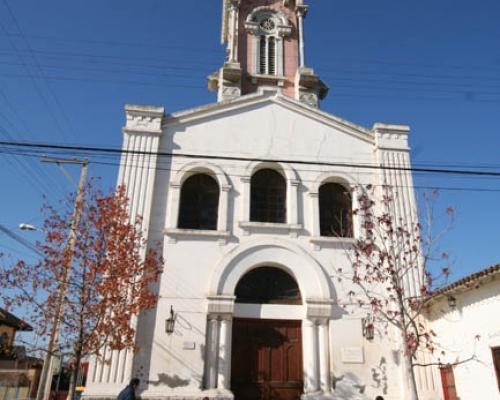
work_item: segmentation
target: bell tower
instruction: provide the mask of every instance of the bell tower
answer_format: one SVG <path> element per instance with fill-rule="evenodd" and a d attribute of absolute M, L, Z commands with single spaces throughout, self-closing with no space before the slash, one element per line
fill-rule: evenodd
<path fill-rule="evenodd" d="M 223 0 L 222 43 L 226 45 L 226 60 L 222 67 L 209 77 L 209 89 L 218 93 L 218 101 L 230 100 L 248 94 L 256 92 L 261 88 L 273 89 L 313 107 L 319 107 L 319 101 L 327 96 L 328 86 L 314 73 L 313 69 L 306 67 L 304 45 L 304 20 L 309 7 L 301 0 Z"/>

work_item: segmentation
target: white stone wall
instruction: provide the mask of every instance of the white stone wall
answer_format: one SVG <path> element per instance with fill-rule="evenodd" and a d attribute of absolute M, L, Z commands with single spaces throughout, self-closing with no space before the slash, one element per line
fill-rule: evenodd
<path fill-rule="evenodd" d="M 200 158 L 158 157 L 154 183 L 143 189 L 147 192 L 154 185 L 150 207 L 142 200 L 145 219 L 149 224 L 149 242 L 162 244 L 166 265 L 159 284 L 160 299 L 156 308 L 140 316 L 137 326 L 137 342 L 140 348 L 133 358 L 133 374 L 142 379 L 142 398 L 200 398 L 203 390 L 229 397 L 231 317 L 303 319 L 305 386 L 311 398 L 374 399 L 377 394 L 387 399 L 403 399 L 398 341 L 379 333 L 371 343 L 362 336 L 361 321 L 364 313 L 349 314 L 336 304 L 350 289 L 350 283 L 337 281 L 336 270 L 341 266 L 345 271 L 350 267 L 345 252 L 350 240 L 319 237 L 318 187 L 326 180 L 333 179 L 349 185 L 390 183 L 405 186 L 400 209 L 413 211 L 415 202 L 410 175 L 403 175 L 403 181 L 387 179 L 377 170 L 321 165 L 321 162 L 364 164 L 384 163 L 386 154 L 394 155 L 409 166 L 406 127 L 379 126 L 378 131 L 365 129 L 283 97 L 265 93 L 242 98 L 236 101 L 182 112 L 164 118 L 158 150 L 165 153 L 199 154 Z M 302 306 L 257 306 L 234 304 L 234 287 L 244 273 L 255 266 L 271 264 L 287 269 L 297 280 L 304 302 Z M 221 188 L 218 228 L 214 233 L 179 230 L 176 225 L 180 190 L 183 180 L 194 172 L 208 172 L 217 179 Z M 261 166 L 271 166 L 281 170 L 287 181 L 287 224 L 278 225 L 249 223 L 250 177 Z M 116 393 L 128 376 L 113 382 L 89 381 L 85 396 L 90 397 L 105 397 Z M 290 163 L 262 164 L 257 161 L 213 159 L 204 156 L 220 156 L 309 161 L 313 164 Z M 165 334 L 165 323 L 172 305 L 177 314 L 176 329 L 172 335 Z M 359 221 L 354 220 L 355 234 L 359 234 Z"/>
<path fill-rule="evenodd" d="M 500 399 L 500 393 L 494 368 L 491 348 L 500 347 L 500 281 L 497 273 L 496 279 L 492 277 L 478 288 L 473 288 L 449 293 L 457 299 L 457 306 L 454 310 L 449 307 L 446 296 L 433 306 L 430 316 L 431 326 L 436 333 L 441 348 L 445 351 L 444 355 L 436 353 L 436 361 L 453 364 L 474 357 L 474 360 L 453 367 L 457 392 L 460 400 L 472 400 L 481 399 L 496 400 Z"/>

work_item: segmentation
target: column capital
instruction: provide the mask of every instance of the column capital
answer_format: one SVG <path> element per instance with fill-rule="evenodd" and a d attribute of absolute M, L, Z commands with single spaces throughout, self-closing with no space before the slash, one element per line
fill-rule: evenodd
<path fill-rule="evenodd" d="M 241 4 L 241 0 L 229 0 L 229 9 L 232 11 L 237 10 Z"/>
<path fill-rule="evenodd" d="M 232 316 L 234 312 L 234 307 L 236 296 L 229 296 L 216 295 L 212 296 L 207 296 L 207 314 L 214 315 L 219 317 L 222 315 L 228 315 Z"/>
<path fill-rule="evenodd" d="M 395 125 L 391 124 L 375 123 L 373 126 L 372 130 L 375 136 L 375 138 L 377 149 L 400 151 L 409 151 L 408 141 L 408 137 L 410 132 L 410 127 L 406 125 Z"/>
<path fill-rule="evenodd" d="M 217 322 L 219 319 L 219 315 L 217 314 L 208 314 L 207 317 L 210 322 L 215 322 L 213 321 Z"/>
<path fill-rule="evenodd" d="M 219 316 L 219 320 L 221 321 L 228 322 L 232 322 L 233 318 L 233 314 L 220 314 Z"/>
<path fill-rule="evenodd" d="M 298 16 L 301 17 L 305 17 L 307 14 L 309 8 L 308 5 L 302 4 L 300 4 L 296 6 L 295 10 Z"/>

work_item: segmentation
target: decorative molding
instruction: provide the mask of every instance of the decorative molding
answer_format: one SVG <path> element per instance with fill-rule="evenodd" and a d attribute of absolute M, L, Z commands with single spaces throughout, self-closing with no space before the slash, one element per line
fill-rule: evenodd
<path fill-rule="evenodd" d="M 341 246 L 343 247 L 355 245 L 356 239 L 351 237 L 347 238 L 337 237 L 329 237 L 315 236 L 308 239 L 313 245 L 313 249 L 316 251 L 320 251 L 322 247 L 337 247 Z"/>
<path fill-rule="evenodd" d="M 317 259 L 312 256 L 311 252 L 306 250 L 294 241 L 277 237 L 262 236 L 247 240 L 243 243 L 229 249 L 219 260 L 213 269 L 212 275 L 207 288 L 207 293 L 233 296 L 237 284 L 243 275 L 256 266 L 271 263 L 279 265 L 296 279 L 301 291 L 302 297 L 313 303 L 329 304 L 336 300 L 337 296 L 335 290 L 330 284 L 328 275 Z"/>
<path fill-rule="evenodd" d="M 405 125 L 394 125 L 379 123 L 375 123 L 372 129 L 375 135 L 377 149 L 389 150 L 404 151 L 409 151 L 408 140 L 408 136 L 410 132 L 409 126 Z"/>
<path fill-rule="evenodd" d="M 256 73 L 254 74 L 249 74 L 252 83 L 255 84 L 263 83 L 267 82 L 271 82 L 275 83 L 279 87 L 283 87 L 287 79 L 284 75 L 274 75 L 260 74 Z"/>
<path fill-rule="evenodd" d="M 259 35 L 285 37 L 291 35 L 293 27 L 285 14 L 268 6 L 260 6 L 262 7 L 257 7 L 248 15 L 244 25 L 248 33 L 252 35 Z M 275 29 L 269 32 L 261 29 L 260 24 L 265 18 L 272 18 L 275 23 Z"/>
<path fill-rule="evenodd" d="M 207 313 L 209 314 L 209 318 L 221 319 L 221 315 L 223 317 L 234 314 L 234 310 L 236 297 L 234 296 L 220 295 L 208 295 L 207 298 Z"/>
<path fill-rule="evenodd" d="M 207 173 L 215 178 L 217 181 L 220 189 L 226 191 L 230 191 L 232 187 L 224 171 L 217 165 L 213 163 L 206 161 L 201 160 L 190 162 L 185 164 L 180 167 L 172 180 L 171 179 L 170 186 L 173 188 L 177 188 L 181 187 L 183 182 L 189 177 L 194 174 L 199 173 Z"/>
<path fill-rule="evenodd" d="M 217 239 L 222 238 L 227 238 L 231 235 L 229 231 L 207 230 L 184 229 L 176 228 L 166 228 L 164 231 L 165 235 L 173 237 L 185 237 L 183 238 L 193 237 L 200 238 L 198 237 L 213 238 Z"/>
<path fill-rule="evenodd" d="M 241 90 L 242 70 L 239 63 L 226 63 L 219 71 L 217 80 L 214 76 L 209 77 L 209 89 L 216 86 L 218 89 L 218 101 L 221 102 L 235 99 L 241 96 Z"/>
<path fill-rule="evenodd" d="M 162 126 L 165 113 L 164 107 L 144 105 L 125 105 L 126 121 L 126 126 L 122 129 L 124 133 L 129 133 L 133 134 L 138 133 L 155 134 L 160 135 L 162 132 Z"/>
<path fill-rule="evenodd" d="M 334 304 L 334 301 L 330 299 L 314 298 L 305 298 L 305 304 L 307 308 L 306 314 L 308 319 L 315 324 L 320 320 L 328 319 L 331 317 Z"/>
<path fill-rule="evenodd" d="M 297 100 L 312 107 L 319 108 L 319 100 L 323 99 L 327 96 L 329 89 L 327 85 L 315 74 L 313 69 L 304 67 L 302 67 L 297 70 L 295 81 L 295 95 Z"/>
<path fill-rule="evenodd" d="M 275 223 L 266 222 L 246 221 L 240 221 L 238 226 L 246 230 L 253 230 L 284 231 L 288 232 L 295 231 L 303 229 L 302 224 Z"/>
<path fill-rule="evenodd" d="M 374 131 L 348 121 L 310 106 L 295 99 L 280 94 L 275 91 L 269 91 L 262 88 L 259 92 L 222 102 L 219 102 L 174 113 L 165 118 L 163 128 L 169 127 L 174 127 L 189 123 L 193 123 L 200 119 L 214 117 L 238 110 L 242 111 L 247 108 L 266 103 L 276 104 L 295 112 L 303 116 L 332 127 L 346 134 L 374 145 L 375 139 Z"/>

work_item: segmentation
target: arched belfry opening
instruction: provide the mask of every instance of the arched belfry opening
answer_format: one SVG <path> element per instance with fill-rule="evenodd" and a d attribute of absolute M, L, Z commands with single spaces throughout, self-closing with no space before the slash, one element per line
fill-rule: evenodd
<path fill-rule="evenodd" d="M 297 283 L 293 277 L 283 270 L 275 267 L 263 266 L 250 271 L 242 277 L 237 286 L 235 291 L 236 303 L 271 304 L 282 304 L 297 305 L 302 304 L 302 300 L 300 290 Z"/>

